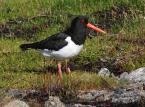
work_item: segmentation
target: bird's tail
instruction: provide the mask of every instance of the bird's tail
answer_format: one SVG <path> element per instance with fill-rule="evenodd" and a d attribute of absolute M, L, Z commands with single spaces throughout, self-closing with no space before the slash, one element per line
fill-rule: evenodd
<path fill-rule="evenodd" d="M 31 44 L 21 44 L 20 46 L 21 50 L 25 51 L 33 47 L 32 46 Z"/>

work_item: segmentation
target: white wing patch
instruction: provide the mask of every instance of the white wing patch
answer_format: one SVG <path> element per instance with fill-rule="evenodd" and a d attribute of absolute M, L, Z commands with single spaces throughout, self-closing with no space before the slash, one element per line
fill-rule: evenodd
<path fill-rule="evenodd" d="M 40 50 L 40 51 L 43 55 L 44 56 L 51 57 L 51 55 L 52 51 L 47 49 L 43 49 L 45 50 Z"/>
<path fill-rule="evenodd" d="M 71 39 L 71 37 L 68 37 L 64 40 L 68 42 L 68 44 L 62 48 L 57 51 L 52 51 L 47 49 L 41 50 L 41 53 L 45 56 L 52 57 L 56 59 L 65 59 L 73 57 L 79 54 L 81 50 L 83 47 L 83 45 L 76 45 Z"/>

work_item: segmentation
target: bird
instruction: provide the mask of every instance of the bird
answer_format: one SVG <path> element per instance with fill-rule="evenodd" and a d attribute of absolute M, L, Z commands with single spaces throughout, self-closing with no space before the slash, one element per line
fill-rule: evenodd
<path fill-rule="evenodd" d="M 78 55 L 81 51 L 82 50 L 87 36 L 86 35 L 87 27 L 92 29 L 98 32 L 105 33 L 107 33 L 106 32 L 90 23 L 88 21 L 89 18 L 86 16 L 76 16 L 72 21 L 70 27 L 63 31 L 55 34 L 46 38 L 46 39 L 36 42 L 33 43 L 23 44 L 20 45 L 20 48 L 24 51 L 31 49 L 34 49 L 38 51 L 44 56 L 52 58 L 58 61 L 57 65 L 58 71 L 58 75 L 60 80 L 62 80 L 62 73 L 61 64 L 61 60 L 66 60 L 74 57 Z M 66 65 L 66 70 L 69 72 L 71 72 L 70 68 Z"/>

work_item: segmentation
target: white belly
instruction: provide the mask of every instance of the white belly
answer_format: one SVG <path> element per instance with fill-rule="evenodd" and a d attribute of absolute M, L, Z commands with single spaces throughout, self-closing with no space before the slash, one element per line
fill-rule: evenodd
<path fill-rule="evenodd" d="M 61 49 L 57 51 L 52 51 L 47 49 L 41 50 L 41 53 L 45 56 L 54 57 L 52 58 L 59 59 L 65 59 L 73 57 L 79 54 L 80 52 L 83 47 L 83 45 L 77 45 L 72 41 L 70 37 L 68 37 L 65 39 L 68 43 L 66 46 Z"/>

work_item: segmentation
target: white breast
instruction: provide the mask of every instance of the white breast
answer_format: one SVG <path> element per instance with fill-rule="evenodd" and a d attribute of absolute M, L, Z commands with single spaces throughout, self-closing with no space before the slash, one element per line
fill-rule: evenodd
<path fill-rule="evenodd" d="M 80 52 L 83 47 L 83 45 L 76 45 L 71 39 L 71 37 L 68 37 L 64 40 L 68 42 L 68 44 L 64 47 L 57 51 L 51 51 L 47 49 L 43 50 L 41 50 L 41 53 L 45 56 L 54 57 L 56 59 L 65 59 L 73 57 L 79 54 Z"/>

